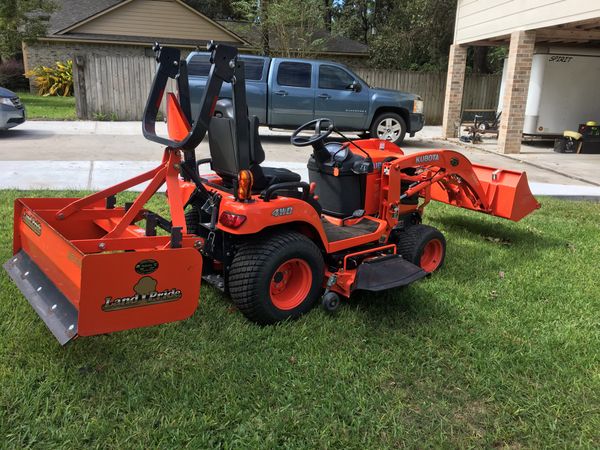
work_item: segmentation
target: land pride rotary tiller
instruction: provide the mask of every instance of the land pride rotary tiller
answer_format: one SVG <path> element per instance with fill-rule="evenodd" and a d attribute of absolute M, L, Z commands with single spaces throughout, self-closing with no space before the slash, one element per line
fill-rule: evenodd
<path fill-rule="evenodd" d="M 243 65 L 233 47 L 211 44 L 211 68 L 197 117 L 191 117 L 186 68 L 177 49 L 156 46 L 158 66 L 144 114 L 143 131 L 146 138 L 166 146 L 161 164 L 153 170 L 83 198 L 20 198 L 14 204 L 14 255 L 5 265 L 7 272 L 62 345 L 77 336 L 88 336 L 181 320 L 193 315 L 198 303 L 201 278 L 229 294 L 239 310 L 252 321 L 265 325 L 302 315 L 320 299 L 324 307 L 331 310 L 356 290 L 379 291 L 409 284 L 440 268 L 445 258 L 445 238 L 436 228 L 421 224 L 424 207 L 432 200 L 517 221 L 539 207 L 529 189 L 525 174 L 471 164 L 460 152 L 435 149 L 405 156 L 393 143 L 374 139 L 326 143 L 335 126 L 326 118 L 307 123 L 293 133 L 291 144 L 313 147 L 308 163 L 310 184 L 288 169 L 260 166 L 265 157 L 259 138 L 257 118 L 248 116 Z M 178 95 L 167 93 L 168 139 L 155 134 L 156 119 L 168 78 L 177 79 Z M 214 111 L 223 82 L 233 84 L 233 117 L 215 117 Z M 162 185 L 166 184 L 170 219 L 143 208 Z M 133 203 L 117 206 L 116 194 L 144 182 L 150 182 Z M 196 161 L 195 149 L 208 132 L 211 159 Z M 198 166 L 209 163 L 213 173 L 200 176 Z M 301 131 L 313 130 L 309 137 Z"/>

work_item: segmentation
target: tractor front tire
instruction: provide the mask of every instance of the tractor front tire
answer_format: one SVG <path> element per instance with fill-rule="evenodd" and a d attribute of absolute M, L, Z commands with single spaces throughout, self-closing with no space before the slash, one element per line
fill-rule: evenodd
<path fill-rule="evenodd" d="M 229 291 L 234 304 L 249 320 L 262 325 L 272 324 L 288 319 L 296 319 L 310 310 L 319 298 L 322 288 L 324 269 L 323 257 L 317 245 L 301 233 L 290 231 L 261 236 L 240 246 L 232 262 L 229 274 Z"/>
<path fill-rule="evenodd" d="M 443 265 L 446 251 L 446 242 L 442 233 L 437 228 L 422 224 L 419 224 L 410 226 L 398 235 L 397 249 L 399 254 L 405 259 L 414 264 L 420 267 L 427 272 L 431 273 L 437 270 Z"/>

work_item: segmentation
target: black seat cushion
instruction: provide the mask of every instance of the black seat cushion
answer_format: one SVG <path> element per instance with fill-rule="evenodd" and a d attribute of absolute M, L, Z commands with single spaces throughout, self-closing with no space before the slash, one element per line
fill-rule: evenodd
<path fill-rule="evenodd" d="M 262 167 L 262 171 L 266 178 L 270 179 L 270 184 L 274 184 L 286 182 L 297 182 L 301 181 L 301 176 L 298 174 L 288 169 L 282 168 Z"/>
<path fill-rule="evenodd" d="M 254 190 L 262 190 L 274 184 L 289 182 L 297 182 L 301 181 L 300 175 L 284 168 L 278 168 L 257 166 L 254 166 L 262 172 L 262 176 L 258 176 L 254 173 Z M 254 169 L 253 172 L 256 172 Z"/>

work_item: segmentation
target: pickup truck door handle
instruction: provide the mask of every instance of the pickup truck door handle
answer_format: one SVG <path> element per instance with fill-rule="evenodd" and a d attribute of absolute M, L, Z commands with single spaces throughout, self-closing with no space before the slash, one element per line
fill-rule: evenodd
<path fill-rule="evenodd" d="M 288 92 L 284 90 L 281 90 L 274 92 L 276 95 L 283 96 L 287 96 L 288 94 Z"/>
<path fill-rule="evenodd" d="M 317 96 L 320 98 L 325 99 L 329 99 L 332 97 L 329 94 L 323 93 Z"/>

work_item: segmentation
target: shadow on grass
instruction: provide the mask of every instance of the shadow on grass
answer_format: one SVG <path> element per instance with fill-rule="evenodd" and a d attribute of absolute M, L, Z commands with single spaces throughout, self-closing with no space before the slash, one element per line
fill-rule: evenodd
<path fill-rule="evenodd" d="M 442 301 L 438 296 L 433 296 L 425 284 L 432 280 L 427 278 L 407 286 L 380 292 L 357 291 L 352 294 L 351 298 L 344 301 L 343 307 L 352 309 L 361 320 L 368 324 L 370 329 L 385 328 L 394 329 L 425 325 L 436 322 L 443 318 L 445 320 L 451 319 L 455 314 L 447 303 Z"/>
<path fill-rule="evenodd" d="M 464 237 L 471 240 L 478 240 L 483 239 L 492 242 L 496 240 L 501 244 L 506 244 L 510 246 L 525 246 L 531 249 L 531 242 L 535 240 L 537 248 L 551 248 L 563 245 L 563 241 L 555 238 L 541 235 L 521 226 L 517 227 L 512 223 L 494 222 L 485 221 L 475 218 L 456 215 L 446 215 L 444 216 L 436 217 L 436 222 L 443 224 L 446 230 L 455 233 L 459 233 Z"/>

